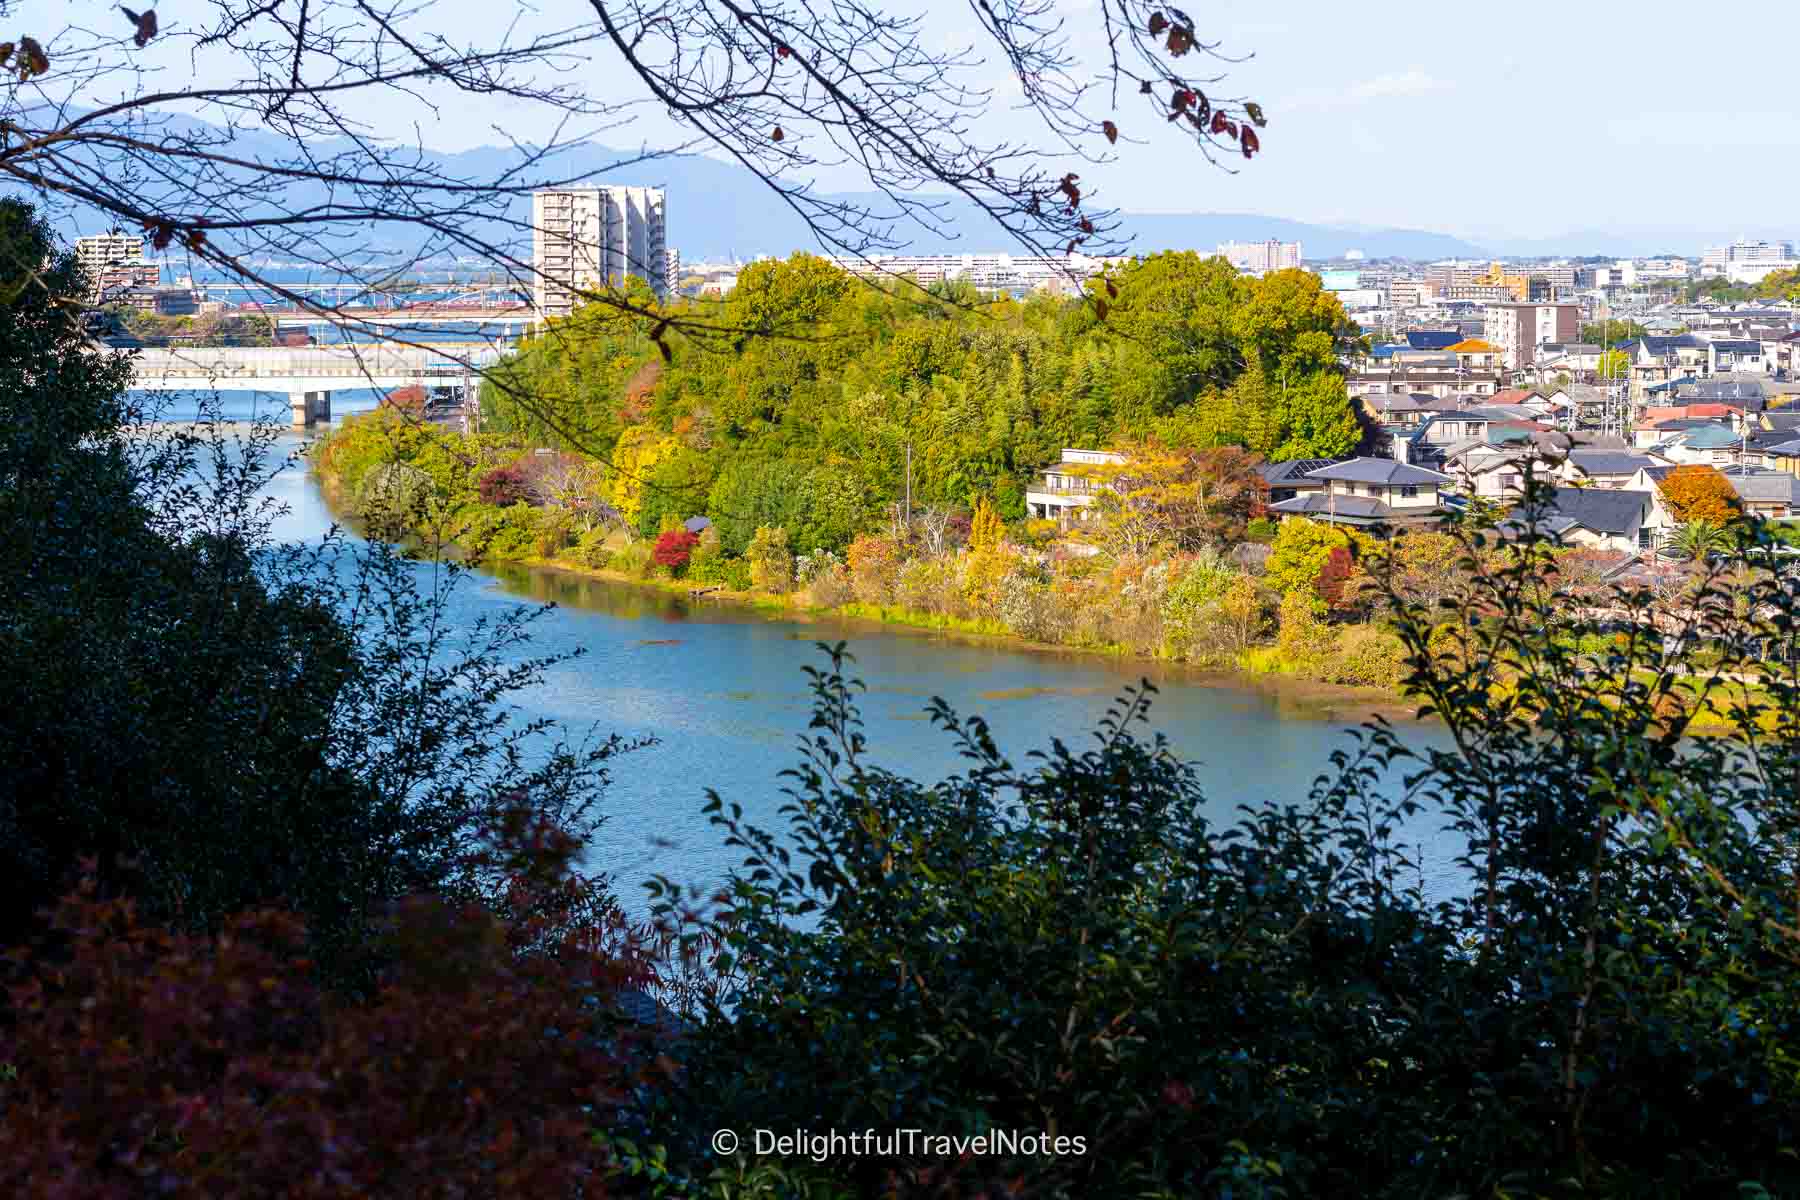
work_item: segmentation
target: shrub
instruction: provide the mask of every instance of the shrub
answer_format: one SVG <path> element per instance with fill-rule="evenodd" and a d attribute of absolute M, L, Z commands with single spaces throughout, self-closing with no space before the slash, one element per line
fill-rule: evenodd
<path fill-rule="evenodd" d="M 478 484 L 478 495 L 483 503 L 498 507 L 509 507 L 516 504 L 530 502 L 533 492 L 531 481 L 524 470 L 516 463 L 492 469 L 481 477 Z"/>
<path fill-rule="evenodd" d="M 608 544 L 610 534 L 605 528 L 595 528 L 582 535 L 576 545 L 575 554 L 576 560 L 589 569 L 598 570 L 605 569 L 613 558 L 613 552 Z"/>
<path fill-rule="evenodd" d="M 373 531 L 392 540 L 399 533 L 413 526 L 426 516 L 433 491 L 433 479 L 423 471 L 407 463 L 391 462 L 374 467 L 362 478 L 353 506 L 355 513 L 371 523 Z"/>
<path fill-rule="evenodd" d="M 1399 638 L 1387 630 L 1371 625 L 1349 625 L 1338 629 L 1335 651 L 1326 662 L 1322 677 L 1329 682 L 1351 685 L 1386 688 L 1396 687 L 1407 674 L 1407 650 Z"/>
<path fill-rule="evenodd" d="M 1292 672 L 1320 678 L 1334 647 L 1335 641 L 1332 629 L 1320 620 L 1316 610 L 1317 599 L 1306 592 L 1295 589 L 1282 596 L 1278 612 L 1277 646 L 1285 668 Z"/>
<path fill-rule="evenodd" d="M 1277 523 L 1274 519 L 1266 517 L 1258 517 L 1248 522 L 1245 529 L 1245 540 L 1265 544 L 1273 541 L 1276 535 Z"/>
<path fill-rule="evenodd" d="M 573 528 L 573 518 L 566 509 L 545 510 L 538 522 L 535 537 L 535 549 L 538 556 L 544 558 L 553 558 L 562 552 L 569 544 Z"/>
<path fill-rule="evenodd" d="M 656 566 L 651 548 L 641 541 L 634 541 L 626 544 L 615 551 L 610 565 L 612 569 L 632 578 L 643 579 L 648 577 Z"/>
<path fill-rule="evenodd" d="M 773 594 L 785 594 L 794 588 L 794 561 L 788 546 L 786 531 L 779 527 L 759 526 L 749 544 L 744 557 L 749 565 L 750 578 L 755 589 Z"/>
<path fill-rule="evenodd" d="M 821 550 L 815 554 L 797 560 L 796 576 L 803 581 L 801 587 L 805 602 L 813 607 L 834 608 L 850 602 L 854 597 L 849 573 L 843 562 L 830 552 Z"/>
<path fill-rule="evenodd" d="M 699 540 L 698 536 L 678 527 L 661 533 L 655 544 L 652 556 L 657 564 L 670 570 L 673 575 L 679 577 L 688 564 L 694 548 Z"/>
<path fill-rule="evenodd" d="M 860 535 L 849 544 L 846 555 L 852 589 L 857 599 L 864 603 L 878 606 L 892 602 L 899 561 L 899 549 L 892 540 L 868 535 Z"/>
<path fill-rule="evenodd" d="M 552 931 L 533 913 L 563 910 L 565 877 L 522 846 L 509 920 L 478 907 L 423 894 L 395 904 L 384 924 L 391 960 L 370 998 L 341 998 L 323 991 L 307 957 L 307 931 L 292 913 L 258 910 L 231 917 L 215 937 L 145 926 L 129 901 L 101 899 L 92 876 L 55 906 L 51 924 L 62 948 L 42 959 L 20 950 L 7 973 L 13 1005 L 1 1036 L 0 1189 L 13 1196 L 274 1195 L 308 1197 L 432 1195 L 589 1196 L 609 1159 L 592 1134 L 629 1082 L 631 1042 L 596 1037 L 599 1000 L 640 973 L 594 952 L 608 937 L 601 928 Z M 531 950 L 548 935 L 555 952 Z"/>

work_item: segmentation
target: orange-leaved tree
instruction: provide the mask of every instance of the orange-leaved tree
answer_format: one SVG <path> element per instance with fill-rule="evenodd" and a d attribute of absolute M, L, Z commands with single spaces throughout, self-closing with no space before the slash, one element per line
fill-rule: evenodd
<path fill-rule="evenodd" d="M 1266 505 L 1267 488 L 1257 469 L 1260 459 L 1235 445 L 1198 450 L 1146 442 L 1126 448 L 1121 463 L 1096 464 L 1083 470 L 1101 491 L 1095 506 L 1105 525 L 1107 538 L 1116 554 L 1140 556 L 1159 546 L 1191 551 L 1206 546 L 1225 546 L 1242 539 L 1248 522 L 1262 514 Z"/>
<path fill-rule="evenodd" d="M 1702 464 L 1691 464 L 1678 467 L 1665 476 L 1658 486 L 1663 500 L 1679 522 L 1707 521 L 1722 526 L 1740 516 L 1740 504 L 1738 496 L 1730 481 L 1714 467 Z"/>

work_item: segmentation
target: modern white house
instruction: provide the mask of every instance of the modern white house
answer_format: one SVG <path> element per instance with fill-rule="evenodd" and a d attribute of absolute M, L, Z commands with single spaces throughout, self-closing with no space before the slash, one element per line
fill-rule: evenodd
<path fill-rule="evenodd" d="M 1064 448 L 1059 463 L 1045 468 L 1041 487 L 1026 491 L 1026 508 L 1029 515 L 1039 519 L 1074 520 L 1083 519 L 1096 494 L 1104 489 L 1104 484 L 1094 479 L 1086 468 L 1125 463 L 1125 455 L 1110 451 Z"/>

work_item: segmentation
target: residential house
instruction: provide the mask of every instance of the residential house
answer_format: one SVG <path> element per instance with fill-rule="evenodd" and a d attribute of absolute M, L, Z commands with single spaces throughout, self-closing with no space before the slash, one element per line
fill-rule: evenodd
<path fill-rule="evenodd" d="M 1654 448 L 1658 455 L 1679 465 L 1702 464 L 1720 466 L 1738 463 L 1745 448 L 1745 438 L 1725 425 L 1709 424 L 1675 433 Z"/>
<path fill-rule="evenodd" d="M 1715 403 L 1728 405 L 1741 412 L 1761 412 L 1767 405 L 1768 394 L 1762 379 L 1737 376 L 1725 378 L 1716 378 L 1698 381 L 1677 390 L 1678 400 L 1687 404 Z"/>
<path fill-rule="evenodd" d="M 1526 521 L 1535 515 L 1538 530 L 1564 545 L 1619 552 L 1634 553 L 1654 548 L 1662 539 L 1669 523 L 1654 492 L 1567 487 L 1549 489 L 1542 497 L 1542 507 L 1531 513 L 1518 508 L 1502 525 L 1502 532 L 1518 537 L 1526 530 Z"/>
<path fill-rule="evenodd" d="M 1039 519 L 1078 520 L 1086 517 L 1085 509 L 1092 504 L 1094 495 L 1104 489 L 1104 484 L 1090 477 L 1095 466 L 1123 464 L 1126 460 L 1122 454 L 1106 451 L 1064 448 L 1059 463 L 1045 469 L 1042 488 L 1026 490 L 1027 514 Z"/>
<path fill-rule="evenodd" d="M 1587 448 L 1577 447 L 1569 451 L 1556 473 L 1567 485 L 1606 490 L 1622 490 L 1629 486 L 1635 475 L 1642 469 L 1659 465 L 1663 460 L 1644 454 L 1634 453 L 1621 449 Z"/>
<path fill-rule="evenodd" d="M 1353 526 L 1414 525 L 1434 522 L 1444 515 L 1440 491 L 1451 479 L 1440 473 L 1386 459 L 1357 458 L 1309 471 L 1305 477 L 1326 482 L 1322 491 L 1302 493 L 1271 506 L 1271 511 L 1283 517 L 1300 516 L 1336 524 Z"/>
<path fill-rule="evenodd" d="M 1501 348 L 1479 338 L 1468 338 L 1449 346 L 1448 353 L 1454 355 L 1456 365 L 1468 370 L 1491 371 L 1501 369 Z"/>
<path fill-rule="evenodd" d="M 1784 470 L 1771 470 L 1758 466 L 1733 466 L 1719 469 L 1737 492 L 1744 515 L 1766 519 L 1786 519 L 1800 514 L 1800 478 Z"/>
<path fill-rule="evenodd" d="M 1346 379 L 1349 395 L 1356 397 L 1384 394 L 1426 394 L 1440 398 L 1466 394 L 1490 396 L 1500 389 L 1500 374 L 1496 372 L 1482 372 L 1441 366 L 1398 368 L 1357 372 Z"/>
<path fill-rule="evenodd" d="M 1650 387 L 1682 377 L 1697 378 L 1709 369 L 1708 343 L 1690 333 L 1670 336 L 1647 335 L 1632 342 L 1622 343 L 1618 348 L 1626 353 L 1630 364 L 1632 393 L 1634 397 L 1642 397 Z"/>
<path fill-rule="evenodd" d="M 1633 446 L 1638 449 L 1649 449 L 1659 445 L 1677 435 L 1691 430 L 1719 426 L 1719 420 L 1701 417 L 1666 416 L 1640 422 L 1632 430 Z M 1651 409 L 1650 414 L 1667 410 Z"/>
<path fill-rule="evenodd" d="M 1800 478 L 1800 437 L 1763 447 L 1762 456 L 1763 463 L 1768 469 L 1785 471 Z"/>
<path fill-rule="evenodd" d="M 1730 340 L 1714 340 L 1707 344 L 1709 374 L 1737 371 L 1764 371 L 1763 344 L 1758 340 Z"/>

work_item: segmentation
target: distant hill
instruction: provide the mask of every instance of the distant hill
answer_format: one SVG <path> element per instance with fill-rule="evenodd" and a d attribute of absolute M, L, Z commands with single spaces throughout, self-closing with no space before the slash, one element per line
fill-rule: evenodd
<path fill-rule="evenodd" d="M 1702 245 L 1731 240 L 1729 236 L 1667 230 L 1578 232 L 1542 239 L 1492 238 L 1481 244 L 1443 233 L 1352 224 L 1318 224 L 1252 213 L 1125 213 L 1120 230 L 1136 253 L 1179 248 L 1211 253 L 1222 241 L 1299 240 L 1309 261 L 1334 258 L 1356 249 L 1369 258 L 1482 258 L 1497 255 L 1637 255 L 1674 250 L 1696 255 Z M 668 192 L 668 243 L 691 261 L 783 255 L 797 249 L 818 249 L 817 241 L 800 218 L 783 200 L 740 166 L 699 155 L 674 155 L 639 165 L 621 165 L 634 157 L 632 152 L 590 143 L 567 148 L 532 173 L 533 181 L 582 177 L 588 182 L 660 186 Z M 965 202 L 946 202 L 941 232 L 905 225 L 896 230 L 912 254 L 1015 250 L 1009 240 Z M 521 153 L 513 148 L 483 147 L 459 153 L 431 156 L 446 174 L 469 179 L 491 178 L 517 166 Z M 365 250 L 394 255 L 413 254 L 421 244 L 398 225 L 373 234 Z M 285 147 L 266 134 L 241 134 L 233 150 L 247 157 L 278 158 Z M 517 251 L 529 252 L 528 240 L 496 223 L 471 221 L 466 231 L 490 241 L 511 242 Z M 287 197 L 289 210 L 325 201 L 324 187 L 296 185 Z M 310 148 L 323 158 L 348 146 L 322 142 Z M 515 220 L 528 219 L 528 202 L 522 198 L 515 204 Z"/>

